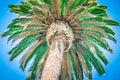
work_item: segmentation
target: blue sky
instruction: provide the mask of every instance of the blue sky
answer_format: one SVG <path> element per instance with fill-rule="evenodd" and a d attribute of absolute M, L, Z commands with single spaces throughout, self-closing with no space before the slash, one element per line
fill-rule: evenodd
<path fill-rule="evenodd" d="M 3 38 L 1 39 L 0 40 L 0 80 L 25 80 L 25 76 L 27 72 L 27 70 L 24 72 L 23 73 L 19 67 L 19 59 L 20 59 L 19 57 L 14 60 L 13 62 L 9 62 L 9 55 L 7 54 L 8 52 L 12 47 L 13 46 L 7 45 L 7 38 Z M 113 52 L 115 53 L 111 54 L 107 52 L 105 52 L 106 55 L 109 61 L 109 63 L 106 67 L 105 65 L 104 67 L 106 71 L 106 74 L 103 76 L 99 77 L 96 71 L 94 69 L 93 72 L 93 80 L 120 80 L 120 75 L 119 77 L 120 73 L 119 74 L 120 70 L 120 26 L 116 27 L 110 27 L 115 31 L 116 35 L 115 36 L 117 40 L 117 44 L 115 44 L 112 42 L 110 42 L 111 47 L 113 48 Z M 8 12 L 9 10 L 8 5 L 11 4 L 19 4 L 20 0 L 0 0 L 0 33 L 1 33 L 5 31 L 7 26 L 11 21 L 13 19 L 16 17 L 17 17 L 17 15 L 13 13 Z M 120 22 L 120 0 L 97 0 L 99 4 L 103 4 L 108 6 L 107 12 L 108 14 L 112 19 L 117 21 Z"/>

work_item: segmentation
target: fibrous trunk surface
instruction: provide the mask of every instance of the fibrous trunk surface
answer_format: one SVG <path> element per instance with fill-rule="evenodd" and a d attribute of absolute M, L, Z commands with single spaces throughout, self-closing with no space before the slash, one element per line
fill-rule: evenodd
<path fill-rule="evenodd" d="M 62 61 L 64 52 L 64 43 L 63 39 L 56 39 L 51 42 L 51 43 L 49 55 L 45 64 L 45 66 L 42 73 L 41 80 L 58 80 L 60 74 Z"/>

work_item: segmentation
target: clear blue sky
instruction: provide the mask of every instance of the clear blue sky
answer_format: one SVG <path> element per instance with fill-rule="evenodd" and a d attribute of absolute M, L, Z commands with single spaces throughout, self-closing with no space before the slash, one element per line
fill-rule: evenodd
<path fill-rule="evenodd" d="M 11 48 L 11 46 L 9 45 L 7 45 L 7 38 L 4 38 L 0 39 L 0 80 L 25 80 L 25 76 L 27 72 L 27 70 L 24 72 L 23 73 L 19 67 L 19 59 L 20 59 L 19 57 L 14 60 L 13 62 L 9 62 L 9 55 L 7 54 L 8 52 Z M 96 71 L 93 70 L 93 80 L 120 80 L 120 26 L 118 27 L 111 27 L 116 33 L 117 44 L 115 44 L 112 42 L 110 42 L 110 44 L 113 49 L 114 54 L 109 54 L 111 53 L 105 52 L 105 53 L 109 61 L 109 64 L 106 66 L 104 66 L 106 71 L 106 75 L 99 77 Z M 19 4 L 20 0 L 0 0 L 0 33 L 1 33 L 5 31 L 7 26 L 11 21 L 13 18 L 17 17 L 17 15 L 13 13 L 8 12 L 9 10 L 8 5 L 11 4 Z M 107 12 L 108 14 L 112 19 L 117 21 L 120 22 L 120 0 L 98 0 L 99 4 L 103 4 L 108 6 Z"/>

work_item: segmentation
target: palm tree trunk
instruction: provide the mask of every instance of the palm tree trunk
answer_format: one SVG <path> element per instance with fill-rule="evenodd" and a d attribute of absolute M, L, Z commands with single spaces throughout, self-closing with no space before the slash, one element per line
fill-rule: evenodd
<path fill-rule="evenodd" d="M 51 42 L 50 51 L 47 59 L 42 73 L 41 80 L 58 80 L 59 78 L 59 76 L 60 74 L 62 61 L 64 52 L 64 43 L 63 39 L 57 39 Z"/>

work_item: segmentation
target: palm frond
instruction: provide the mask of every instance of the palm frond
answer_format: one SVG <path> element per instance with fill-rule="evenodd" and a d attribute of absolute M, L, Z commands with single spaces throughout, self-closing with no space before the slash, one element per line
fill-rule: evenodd
<path fill-rule="evenodd" d="M 72 47 L 71 49 L 71 53 L 73 56 L 74 63 L 75 71 L 77 79 L 82 80 L 83 80 L 84 76 L 83 75 L 83 69 L 81 65 L 81 62 L 79 62 L 79 58 L 77 57 L 77 53 L 76 49 Z"/>
<path fill-rule="evenodd" d="M 30 46 L 30 44 L 31 44 L 35 41 L 35 37 L 39 35 L 31 35 L 33 36 L 29 36 L 25 38 L 17 45 L 11 50 L 9 52 L 10 57 L 10 61 L 11 61 L 16 57 L 22 53 L 26 48 Z"/>
<path fill-rule="evenodd" d="M 39 45 L 39 51 L 37 52 L 32 65 L 28 72 L 28 74 L 26 78 L 26 80 L 35 80 L 36 76 L 36 73 L 35 75 L 39 61 L 41 60 L 43 55 L 44 55 L 48 48 L 47 43 L 46 45 L 46 41 L 43 42 L 43 43 Z"/>
<path fill-rule="evenodd" d="M 67 54 L 66 52 L 63 56 L 62 66 L 61 69 L 61 73 L 59 79 L 62 80 L 66 80 L 68 76 L 67 73 L 68 75 L 67 71 L 66 58 L 66 54 Z"/>
<path fill-rule="evenodd" d="M 33 59 L 33 63 L 30 68 L 26 77 L 26 80 L 33 80 L 40 79 L 42 73 L 49 49 L 46 40 L 47 40 L 46 36 L 48 35 L 48 31 L 51 27 L 51 24 L 60 22 L 66 25 L 67 23 L 67 27 L 63 26 L 63 28 L 68 28 L 66 29 L 70 28 L 68 32 L 63 31 L 63 29 L 61 31 L 63 35 L 67 38 L 65 38 L 69 43 L 70 46 L 68 51 L 64 53 L 60 76 L 59 77 L 60 80 L 73 80 L 71 79 L 79 80 L 83 80 L 84 78 L 84 74 L 90 79 L 88 80 L 92 80 L 92 66 L 95 68 L 100 76 L 104 74 L 105 72 L 101 63 L 102 61 L 105 65 L 109 64 L 104 54 L 100 49 L 101 48 L 102 48 L 108 51 L 112 52 L 112 50 L 109 45 L 107 41 L 107 39 L 112 41 L 116 43 L 116 39 L 114 38 L 115 32 L 108 26 L 120 26 L 120 24 L 119 23 L 115 21 L 110 19 L 106 12 L 107 6 L 97 4 L 96 0 L 26 0 L 25 2 L 21 1 L 21 4 L 17 5 L 9 5 L 10 11 L 15 13 L 19 15 L 18 18 L 13 19 L 11 23 L 7 26 L 7 31 L 0 35 L 0 37 L 4 37 L 8 36 L 8 41 L 12 40 L 12 44 L 13 43 L 18 40 L 21 40 L 14 48 L 9 51 L 10 58 L 10 62 L 11 61 L 25 51 L 26 52 L 22 58 L 21 57 L 20 66 L 22 70 L 24 70 L 31 59 Z M 53 34 L 52 37 L 57 36 L 59 31 L 54 32 L 54 27 L 51 32 Z M 70 40 L 71 37 L 75 39 Z"/>
<path fill-rule="evenodd" d="M 21 66 L 20 64 L 20 66 L 22 69 L 23 70 L 24 70 L 27 64 L 34 55 L 36 54 L 37 50 L 39 50 L 38 46 L 39 48 L 39 46 L 43 41 L 44 40 L 36 42 L 33 46 L 31 46 L 23 56 L 20 61 Z"/>
<path fill-rule="evenodd" d="M 72 80 L 72 72 L 70 62 L 69 53 L 66 54 L 66 59 L 67 69 L 68 79 L 71 80 Z"/>

